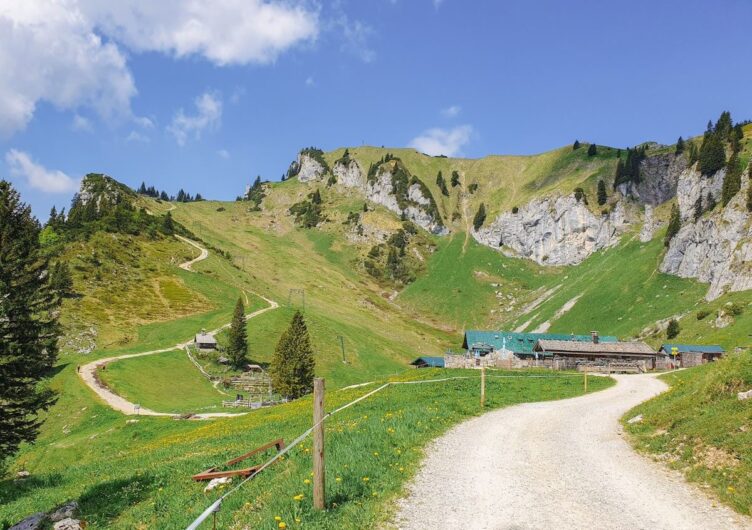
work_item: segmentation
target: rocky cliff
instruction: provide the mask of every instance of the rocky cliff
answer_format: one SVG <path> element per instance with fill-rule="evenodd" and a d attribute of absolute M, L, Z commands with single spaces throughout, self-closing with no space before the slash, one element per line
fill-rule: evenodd
<path fill-rule="evenodd" d="M 625 197 L 629 197 L 641 203 L 656 206 L 674 197 L 676 194 L 679 177 L 688 164 L 685 155 L 676 156 L 672 153 L 649 156 L 641 161 L 639 168 L 640 179 L 639 183 L 628 182 L 620 184 L 616 189 Z"/>
<path fill-rule="evenodd" d="M 750 183 L 746 171 L 741 190 L 722 210 L 719 205 L 713 212 L 693 222 L 694 204 L 698 197 L 705 197 L 708 192 L 718 194 L 723 178 L 724 170 L 709 178 L 703 177 L 692 168 L 683 173 L 678 183 L 677 196 L 684 224 L 672 240 L 660 267 L 662 272 L 699 280 L 711 284 L 706 297 L 710 301 L 727 291 L 738 291 L 752 289 L 752 219 L 745 205 L 745 193 Z"/>
<path fill-rule="evenodd" d="M 536 199 L 521 208 L 517 213 L 506 212 L 498 216 L 493 222 L 472 233 L 478 242 L 491 247 L 509 249 L 516 255 L 531 259 L 542 265 L 577 265 L 595 251 L 617 244 L 620 235 L 628 225 L 623 205 L 620 201 L 609 215 L 597 215 L 591 212 L 583 202 L 577 200 L 574 195 Z"/>

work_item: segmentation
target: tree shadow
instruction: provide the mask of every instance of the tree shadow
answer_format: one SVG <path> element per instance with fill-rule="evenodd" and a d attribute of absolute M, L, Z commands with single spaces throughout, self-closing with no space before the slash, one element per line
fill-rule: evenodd
<path fill-rule="evenodd" d="M 114 480 L 94 485 L 82 494 L 78 500 L 82 519 L 86 520 L 89 524 L 107 527 L 108 522 L 112 521 L 128 508 L 144 500 L 148 495 L 154 483 L 154 478 L 150 475 L 134 475 L 128 478 Z"/>
<path fill-rule="evenodd" d="M 68 367 L 70 363 L 65 362 L 67 363 L 63 363 L 56 365 L 48 370 L 46 375 L 51 378 L 55 377 L 56 376 L 60 373 L 67 367 Z"/>
<path fill-rule="evenodd" d="M 57 487 L 64 483 L 62 475 L 58 473 L 50 473 L 52 474 L 33 475 L 24 479 L 9 478 L 0 480 L 0 506 L 17 500 L 29 495 L 33 495 L 37 490 Z"/>

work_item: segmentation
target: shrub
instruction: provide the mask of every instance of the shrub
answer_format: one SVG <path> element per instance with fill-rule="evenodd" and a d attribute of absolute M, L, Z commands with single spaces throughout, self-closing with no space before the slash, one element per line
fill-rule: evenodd
<path fill-rule="evenodd" d="M 476 231 L 484 224 L 486 217 L 486 211 L 484 203 L 481 203 L 478 210 L 475 215 L 473 221 L 473 226 Z"/>
<path fill-rule="evenodd" d="M 667 339 L 672 339 L 679 335 L 680 331 L 680 327 L 678 321 L 675 319 L 671 319 L 668 324 L 666 331 L 666 335 Z"/>
<path fill-rule="evenodd" d="M 669 245 L 671 240 L 679 231 L 681 227 L 681 220 L 679 211 L 678 207 L 675 203 L 672 207 L 669 223 L 667 229 L 666 235 L 664 240 L 664 244 L 667 248 Z"/>
<path fill-rule="evenodd" d="M 591 157 L 596 155 L 597 153 L 597 148 L 596 144 L 592 143 L 591 143 L 588 148 L 587 153 L 588 156 Z"/>
<path fill-rule="evenodd" d="M 697 312 L 696 317 L 698 321 L 701 320 L 705 319 L 706 317 L 710 315 L 710 312 L 706 310 L 701 310 Z"/>
<path fill-rule="evenodd" d="M 513 214 L 517 214 L 519 212 L 519 208 L 516 206 L 514 206 L 511 211 L 512 211 Z"/>
<path fill-rule="evenodd" d="M 736 316 L 741 315 L 744 311 L 744 306 L 738 302 L 734 302 L 726 305 L 726 312 L 731 315 Z"/>

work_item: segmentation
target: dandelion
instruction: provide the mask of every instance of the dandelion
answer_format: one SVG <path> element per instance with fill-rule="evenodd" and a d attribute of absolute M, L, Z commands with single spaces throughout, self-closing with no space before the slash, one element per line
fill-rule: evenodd
<path fill-rule="evenodd" d="M 341 480 L 341 477 L 336 477 L 335 480 L 337 482 L 341 482 L 342 478 Z"/>
<path fill-rule="evenodd" d="M 274 519 L 277 523 L 278 522 L 282 521 L 282 518 L 279 516 L 275 516 Z"/>
<path fill-rule="evenodd" d="M 296 523 L 300 523 L 301 521 L 301 519 L 296 517 L 295 520 Z"/>
<path fill-rule="evenodd" d="M 299 502 L 303 500 L 304 496 L 302 493 L 293 497 L 294 500 Z"/>
<path fill-rule="evenodd" d="M 733 486 L 729 486 L 728 485 L 727 490 L 729 493 L 733 493 L 735 492 L 735 488 Z"/>
<path fill-rule="evenodd" d="M 311 483 L 312 482 L 308 479 L 304 479 L 303 483 L 304 481 L 304 485 L 305 484 L 307 485 Z"/>
<path fill-rule="evenodd" d="M 361 479 L 365 482 L 368 482 L 369 481 L 369 477 L 366 476 Z"/>
<path fill-rule="evenodd" d="M 400 467 L 399 470 L 401 472 L 405 471 L 404 470 L 404 467 Z"/>
<path fill-rule="evenodd" d="M 372 454 L 376 457 L 377 457 L 379 456 L 379 452 L 375 452 Z"/>
<path fill-rule="evenodd" d="M 287 526 L 285 522 L 279 522 L 278 524 L 278 528 L 282 530 L 283 530 L 287 528 Z"/>

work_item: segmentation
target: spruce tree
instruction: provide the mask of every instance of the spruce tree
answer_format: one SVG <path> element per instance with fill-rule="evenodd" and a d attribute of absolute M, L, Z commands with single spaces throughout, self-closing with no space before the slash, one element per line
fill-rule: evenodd
<path fill-rule="evenodd" d="M 579 141 L 577 140 L 575 140 L 572 147 L 574 149 L 572 150 L 576 150 L 579 149 L 581 145 Z"/>
<path fill-rule="evenodd" d="M 160 200 L 165 201 L 169 201 L 169 197 L 167 193 L 164 191 L 162 191 L 159 196 Z"/>
<path fill-rule="evenodd" d="M 703 197 L 699 196 L 696 201 L 694 207 L 694 217 L 695 223 L 702 216 L 703 210 L 702 198 Z"/>
<path fill-rule="evenodd" d="M 705 136 L 699 152 L 699 168 L 702 174 L 706 176 L 711 176 L 726 165 L 725 150 L 723 143 L 719 134 L 715 133 L 710 133 Z"/>
<path fill-rule="evenodd" d="M 0 181 L 0 451 L 0 464 L 17 451 L 21 443 L 34 441 L 42 421 L 38 414 L 49 408 L 55 401 L 54 393 L 41 383 L 49 373 L 57 357 L 59 328 L 57 318 L 61 299 L 50 285 L 49 263 L 40 250 L 40 225 L 32 215 L 29 206 L 21 202 L 20 196 L 7 181 Z"/>
<path fill-rule="evenodd" d="M 486 217 L 486 211 L 484 203 L 481 203 L 478 210 L 475 215 L 473 221 L 473 226 L 476 231 L 484 224 Z"/>
<path fill-rule="evenodd" d="M 679 335 L 680 331 L 680 327 L 678 321 L 675 319 L 671 319 L 668 324 L 666 332 L 667 339 L 672 339 Z"/>
<path fill-rule="evenodd" d="M 685 148 L 684 139 L 680 136 L 677 141 L 676 146 L 675 153 L 677 156 L 683 153 Z"/>
<path fill-rule="evenodd" d="M 614 189 L 618 189 L 616 188 L 625 181 L 625 168 L 624 164 L 619 157 L 615 170 L 614 183 Z"/>
<path fill-rule="evenodd" d="M 605 183 L 602 179 L 598 181 L 597 190 L 597 201 L 599 205 L 604 205 L 607 201 L 607 192 Z"/>
<path fill-rule="evenodd" d="M 688 165 L 693 166 L 697 162 L 699 157 L 699 154 L 696 143 L 690 140 L 689 147 Z"/>
<path fill-rule="evenodd" d="M 592 143 L 591 143 L 588 148 L 587 153 L 588 156 L 591 157 L 596 155 L 597 153 L 597 148 L 596 144 Z"/>
<path fill-rule="evenodd" d="M 453 170 L 451 176 L 451 186 L 454 187 L 460 185 L 460 178 L 459 173 L 455 170 Z"/>
<path fill-rule="evenodd" d="M 668 247 L 672 238 L 678 233 L 681 227 L 681 219 L 678 207 L 675 203 L 672 207 L 669 222 L 667 229 L 666 235 L 664 241 L 664 245 Z"/>
<path fill-rule="evenodd" d="M 174 232 L 174 224 L 172 216 L 169 210 L 165 215 L 162 221 L 162 231 L 166 234 L 171 236 Z"/>
<path fill-rule="evenodd" d="M 247 362 L 248 347 L 247 338 L 245 310 L 242 298 L 239 298 L 236 304 L 233 315 L 229 331 L 229 339 L 227 349 L 227 354 L 233 367 L 240 368 Z"/>
<path fill-rule="evenodd" d="M 285 397 L 295 399 L 312 392 L 315 365 L 315 361 L 308 331 L 302 314 L 298 311 L 294 315 L 289 327 L 282 335 L 277 345 L 271 362 L 270 371 L 273 386 L 276 392 Z"/>
<path fill-rule="evenodd" d="M 449 193 L 445 180 L 441 171 L 439 171 L 436 178 L 436 183 L 440 190 L 443 195 L 448 196 L 449 196 Z"/>
<path fill-rule="evenodd" d="M 72 277 L 67 263 L 59 261 L 51 268 L 50 277 L 50 287 L 60 299 L 73 297 L 74 293 Z"/>
<path fill-rule="evenodd" d="M 735 151 L 729 160 L 725 177 L 722 186 L 721 201 L 724 207 L 729 203 L 734 196 L 741 190 L 741 178 L 742 170 L 739 163 L 737 154 Z"/>

